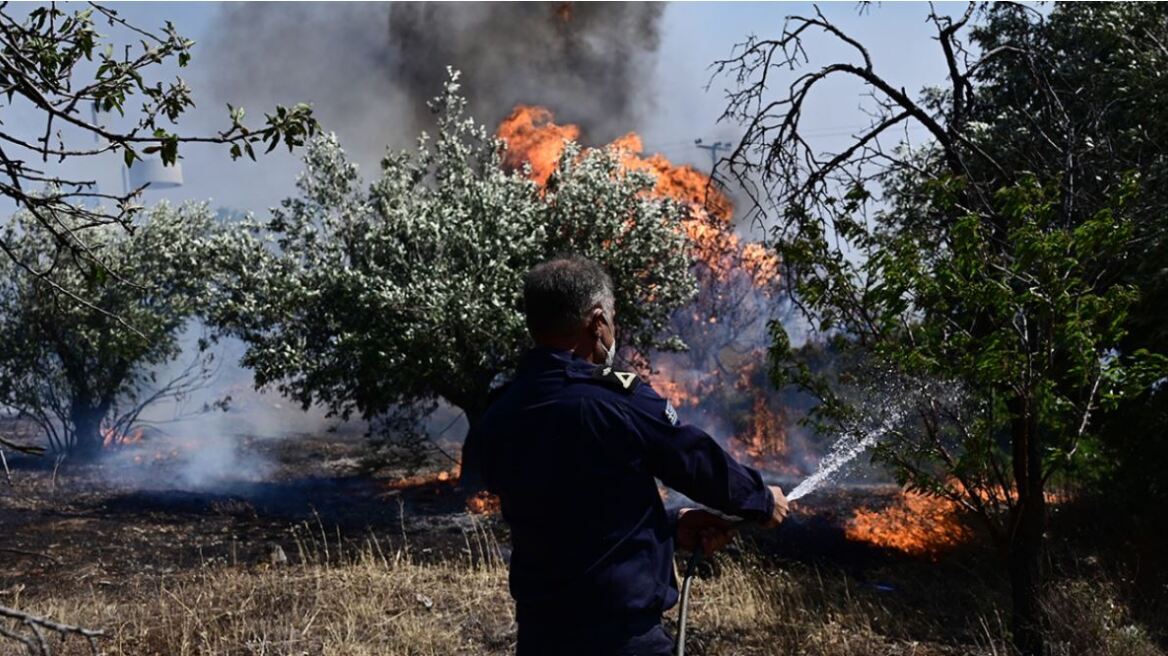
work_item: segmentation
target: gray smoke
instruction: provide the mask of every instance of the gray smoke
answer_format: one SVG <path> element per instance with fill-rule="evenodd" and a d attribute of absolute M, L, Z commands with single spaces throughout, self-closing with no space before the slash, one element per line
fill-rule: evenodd
<path fill-rule="evenodd" d="M 145 409 L 135 424 L 145 436 L 141 442 L 107 450 L 105 461 L 122 466 L 104 471 L 113 482 L 143 489 L 170 489 L 218 492 L 229 490 L 241 484 L 268 480 L 279 471 L 279 463 L 272 456 L 276 441 L 295 436 L 316 436 L 335 431 L 345 438 L 357 438 L 364 433 L 364 423 L 356 420 L 343 422 L 316 406 L 305 410 L 273 390 L 255 390 L 252 372 L 238 365 L 245 347 L 242 342 L 228 337 L 209 348 L 215 359 L 187 392 L 177 397 L 166 395 Z M 194 324 L 180 338 L 183 354 L 153 370 L 153 380 L 164 382 L 185 374 L 192 361 L 201 356 L 195 343 L 206 334 L 202 327 Z M 143 389 L 143 396 L 149 396 L 153 389 Z"/>
<path fill-rule="evenodd" d="M 224 5 L 199 56 L 211 59 L 212 88 L 221 101 L 250 106 L 307 101 L 314 103 L 327 129 L 337 131 L 350 148 L 376 148 L 361 155 L 379 155 L 384 145 L 403 146 L 430 124 L 425 102 L 440 91 L 447 65 L 461 70 L 473 115 L 490 126 L 501 119 L 517 104 L 546 104 L 561 120 L 579 123 L 591 141 L 607 140 L 638 127 L 637 120 L 648 107 L 647 81 L 658 44 L 662 4 L 622 3 L 382 3 L 240 3 Z"/>
<path fill-rule="evenodd" d="M 464 71 L 469 97 L 485 120 L 498 121 L 518 102 L 550 106 L 560 119 L 580 124 L 593 139 L 606 141 L 630 130 L 644 104 L 639 94 L 659 42 L 658 25 L 664 4 L 558 3 L 406 3 L 393 5 L 390 15 L 390 36 L 397 53 L 394 72 L 402 87 L 415 97 L 429 97 L 437 91 L 446 62 Z"/>

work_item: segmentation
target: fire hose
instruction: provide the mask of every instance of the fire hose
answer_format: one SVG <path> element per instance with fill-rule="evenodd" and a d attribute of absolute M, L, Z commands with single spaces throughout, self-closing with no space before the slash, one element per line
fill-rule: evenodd
<path fill-rule="evenodd" d="M 688 616 L 688 607 L 689 595 L 692 579 L 703 556 L 701 547 L 697 546 L 687 560 L 680 593 L 678 627 L 676 643 L 676 656 L 685 656 L 686 631 Z"/>
<path fill-rule="evenodd" d="M 704 554 L 700 542 L 698 542 L 687 560 L 683 575 L 678 608 L 679 607 L 678 628 L 675 651 L 676 656 L 684 656 L 685 652 L 690 587 L 698 567 L 704 558 Z M 740 526 L 748 523 L 740 518 L 715 513 L 721 516 L 735 526 Z"/>

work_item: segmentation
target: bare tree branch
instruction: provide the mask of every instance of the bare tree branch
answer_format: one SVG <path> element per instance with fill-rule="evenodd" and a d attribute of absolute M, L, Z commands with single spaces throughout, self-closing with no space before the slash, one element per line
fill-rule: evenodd
<path fill-rule="evenodd" d="M 0 606 L 0 617 L 12 620 L 19 626 L 27 630 L 31 635 L 21 633 L 17 630 L 11 630 L 0 624 L 0 636 L 10 639 L 24 645 L 27 651 L 34 656 L 51 656 L 52 651 L 49 646 L 45 631 L 53 632 L 60 635 L 62 639 L 71 635 L 79 636 L 85 639 L 93 655 L 97 656 L 101 653 L 96 642 L 98 638 L 106 637 L 107 634 L 101 631 L 58 622 L 8 607 Z"/>

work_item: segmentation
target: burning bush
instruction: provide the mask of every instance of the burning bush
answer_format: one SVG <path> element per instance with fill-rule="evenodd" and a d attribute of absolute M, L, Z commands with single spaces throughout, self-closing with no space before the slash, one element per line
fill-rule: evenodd
<path fill-rule="evenodd" d="M 733 434 L 728 443 L 735 455 L 770 471 L 790 471 L 785 428 L 768 381 L 759 374 L 757 364 L 764 356 L 760 347 L 766 342 L 766 322 L 773 318 L 779 295 L 779 260 L 775 251 L 760 243 L 743 241 L 734 230 L 732 204 L 706 174 L 688 165 L 675 165 L 660 154 L 646 155 L 639 135 L 630 132 L 606 147 L 618 155 L 622 170 L 650 172 L 655 181 L 650 195 L 676 200 L 687 210 L 678 225 L 690 246 L 698 292 L 693 301 L 673 314 L 671 326 L 689 347 L 685 354 L 655 355 L 650 366 L 648 358 L 633 356 L 656 389 L 691 421 L 711 417 L 728 424 Z M 550 109 L 520 104 L 500 125 L 496 133 L 507 145 L 503 165 L 526 174 L 543 189 L 555 187 L 557 173 L 572 142 L 582 138 L 577 125 L 556 123 Z M 717 433 L 717 426 L 706 426 Z"/>
<path fill-rule="evenodd" d="M 622 170 L 615 153 L 564 148 L 554 183 L 543 188 L 503 166 L 502 144 L 467 116 L 455 74 L 433 106 L 439 127 L 435 140 L 423 139 L 417 152 L 387 155 L 377 180 L 364 190 L 355 168 L 332 138 L 316 141 L 307 158 L 299 197 L 287 200 L 266 225 L 266 235 L 278 246 L 240 272 L 240 290 L 223 317 L 249 346 L 245 359 L 260 384 L 273 383 L 305 405 L 320 402 L 336 413 L 378 416 L 396 407 L 442 398 L 464 411 L 472 427 L 485 409 L 491 380 L 511 368 L 529 341 L 521 307 L 521 278 L 532 266 L 562 252 L 576 252 L 600 262 L 613 275 L 622 342 L 641 349 L 677 347 L 669 322 L 672 312 L 692 296 L 694 288 L 683 236 L 674 228 L 687 210 L 674 200 L 647 195 L 656 181 L 644 172 Z"/>

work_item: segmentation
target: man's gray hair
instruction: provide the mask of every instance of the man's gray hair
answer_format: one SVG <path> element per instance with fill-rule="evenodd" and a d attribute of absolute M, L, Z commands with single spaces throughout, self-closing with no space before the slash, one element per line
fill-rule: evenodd
<path fill-rule="evenodd" d="M 545 262 L 533 268 L 526 274 L 524 282 L 524 303 L 527 325 L 533 335 L 547 335 L 568 336 L 575 335 L 592 310 L 599 304 L 611 324 L 613 320 L 615 302 L 611 277 L 596 263 L 582 256 L 561 256 Z"/>

